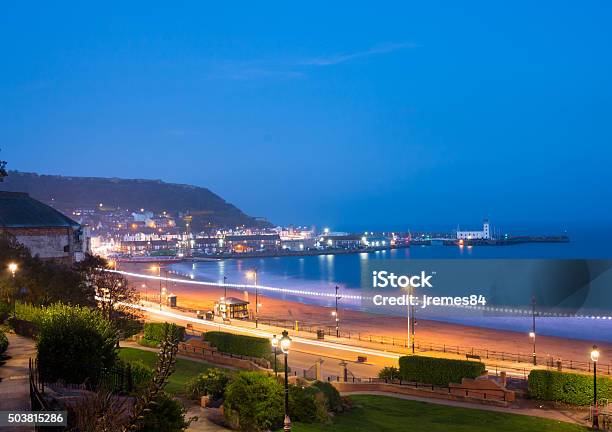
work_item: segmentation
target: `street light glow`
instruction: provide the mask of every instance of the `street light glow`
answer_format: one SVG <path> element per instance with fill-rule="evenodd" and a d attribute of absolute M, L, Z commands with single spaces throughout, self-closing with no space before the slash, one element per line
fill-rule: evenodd
<path fill-rule="evenodd" d="M 273 335 L 272 339 L 271 340 L 272 347 L 276 348 L 278 346 L 279 342 L 279 340 L 276 335 Z"/>
<path fill-rule="evenodd" d="M 280 338 L 280 343 L 281 349 L 284 354 L 288 354 L 291 343 L 291 339 L 288 335 L 288 331 L 283 331 L 283 335 L 281 339 Z"/>
<path fill-rule="evenodd" d="M 593 348 L 591 352 L 591 359 L 593 362 L 597 362 L 599 359 L 600 353 L 597 346 L 593 344 Z"/>
<path fill-rule="evenodd" d="M 8 267 L 9 271 L 14 275 L 18 269 L 18 265 L 16 263 L 12 262 L 8 264 Z"/>
<path fill-rule="evenodd" d="M 529 331 L 529 337 L 531 338 L 535 338 L 536 335 L 535 332 L 531 331 L 530 333 Z"/>

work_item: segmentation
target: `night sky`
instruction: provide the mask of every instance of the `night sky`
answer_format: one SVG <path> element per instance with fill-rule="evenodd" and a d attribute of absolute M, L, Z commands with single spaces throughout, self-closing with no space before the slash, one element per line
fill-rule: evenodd
<path fill-rule="evenodd" d="M 354 2 L 223 2 L 222 8 L 203 1 L 170 7 L 144 1 L 91 4 L 5 2 L 0 19 L 0 158 L 8 161 L 10 169 L 52 174 L 157 179 L 208 187 L 252 216 L 264 216 L 277 223 L 316 224 L 341 229 L 394 229 L 478 225 L 485 215 L 505 226 L 585 224 L 596 225 L 612 220 L 612 4 L 608 1 L 560 2 L 372 2 L 369 8 Z"/>

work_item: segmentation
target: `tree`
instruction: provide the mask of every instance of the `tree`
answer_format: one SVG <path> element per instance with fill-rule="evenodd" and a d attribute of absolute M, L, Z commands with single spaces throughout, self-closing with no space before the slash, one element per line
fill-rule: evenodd
<path fill-rule="evenodd" d="M 167 396 L 163 391 L 169 376 L 174 372 L 180 334 L 175 324 L 164 324 L 164 336 L 158 355 L 157 364 L 152 377 L 145 391 L 137 395 L 135 399 L 120 397 L 105 390 L 99 390 L 88 395 L 76 403 L 71 404 L 68 408 L 72 414 L 70 418 L 73 432 L 102 432 L 117 431 L 179 432 L 185 430 L 193 419 L 185 419 L 185 410 L 179 402 Z"/>
<path fill-rule="evenodd" d="M 1 183 L 4 179 L 4 178 L 8 176 L 8 171 L 7 173 L 6 166 L 7 162 L 2 160 L 0 160 L 0 181 Z"/>
<path fill-rule="evenodd" d="M 44 261 L 36 256 L 32 257 L 28 249 L 17 241 L 14 236 L 3 231 L 0 235 L 0 265 L 4 266 L 0 270 L 0 297 L 13 299 L 16 293 L 19 300 L 38 305 L 48 305 L 60 301 L 67 304 L 94 306 L 94 290 L 82 283 L 81 275 L 71 267 L 52 261 Z M 19 267 L 14 281 L 9 273 L 4 271 L 8 262 L 16 262 Z"/>
<path fill-rule="evenodd" d="M 60 380 L 70 383 L 80 384 L 86 382 L 97 383 L 103 369 L 109 369 L 116 364 L 117 356 L 115 347 L 117 342 L 116 331 L 101 315 L 98 311 L 84 307 L 55 304 L 44 309 L 40 320 L 37 344 L 39 369 L 42 378 L 50 383 Z"/>
<path fill-rule="evenodd" d="M 160 345 L 160 349 L 154 375 L 146 391 L 137 398 L 135 405 L 126 430 L 147 430 L 146 425 L 151 421 L 163 421 L 163 419 L 150 414 L 163 399 L 163 390 L 167 383 L 169 376 L 175 371 L 176 355 L 180 338 L 180 332 L 175 324 L 168 324 L 166 323 L 164 327 L 164 337 Z M 185 427 L 189 425 L 190 420 L 187 420 Z M 183 430 L 182 429 L 169 429 L 167 430 Z M 184 419 L 184 410 L 181 414 Z M 170 419 L 176 427 L 174 420 Z"/>
<path fill-rule="evenodd" d="M 83 279 L 83 283 L 94 291 L 98 307 L 102 312 L 103 315 L 108 321 L 115 322 L 126 318 L 131 319 L 138 317 L 131 307 L 123 305 L 123 303 L 132 304 L 139 302 L 139 293 L 127 280 L 123 275 L 109 271 L 109 264 L 104 258 L 97 256 L 87 255 L 86 259 L 82 262 L 78 264 L 78 270 L 81 274 Z"/>

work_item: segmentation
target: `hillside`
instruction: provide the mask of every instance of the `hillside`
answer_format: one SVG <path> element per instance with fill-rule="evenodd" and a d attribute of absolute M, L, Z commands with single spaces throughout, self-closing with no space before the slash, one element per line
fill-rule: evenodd
<path fill-rule="evenodd" d="M 167 183 L 157 180 L 126 179 L 86 177 L 69 177 L 10 171 L 8 176 L 0 186 L 0 190 L 28 192 L 32 197 L 51 205 L 58 209 L 69 211 L 79 208 L 95 208 L 101 203 L 106 207 L 116 207 L 126 209 L 138 209 L 142 207 L 155 212 L 166 211 L 175 216 L 180 212 L 188 212 L 193 215 L 193 229 L 202 229 L 208 226 L 234 227 L 241 225 L 253 227 L 267 224 L 249 216 L 208 189 L 189 185 Z"/>

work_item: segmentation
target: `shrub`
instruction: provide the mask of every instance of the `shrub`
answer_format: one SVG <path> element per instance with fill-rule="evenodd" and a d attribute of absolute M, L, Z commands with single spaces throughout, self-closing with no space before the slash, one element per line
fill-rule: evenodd
<path fill-rule="evenodd" d="M 153 372 L 152 368 L 147 365 L 141 360 L 134 360 L 127 363 L 126 366 L 129 365 L 129 370 L 130 368 L 132 382 L 135 390 L 138 391 L 145 389 L 149 384 L 153 376 Z"/>
<path fill-rule="evenodd" d="M 168 394 L 161 392 L 156 398 L 153 409 L 145 411 L 144 417 L 140 423 L 137 430 L 145 432 L 181 432 L 188 428 L 190 422 L 185 420 L 185 415 L 186 411 L 181 402 L 172 398 Z"/>
<path fill-rule="evenodd" d="M 8 349 L 8 345 L 9 345 L 8 339 L 4 333 L 5 332 L 0 331 L 0 355 L 4 353 Z"/>
<path fill-rule="evenodd" d="M 400 372 L 398 368 L 394 367 L 385 367 L 379 371 L 378 376 L 379 378 L 387 380 L 391 380 L 400 378 Z"/>
<path fill-rule="evenodd" d="M 3 323 L 9 316 L 11 312 L 11 309 L 8 303 L 4 301 L 0 301 L 0 323 Z"/>
<path fill-rule="evenodd" d="M 529 393 L 531 397 L 542 400 L 562 402 L 574 405 L 590 405 L 593 401 L 593 377 L 589 375 L 583 375 L 579 374 L 545 370 L 532 370 L 529 375 L 528 380 Z M 608 399 L 612 399 L 612 380 L 605 377 L 598 377 L 597 382 L 597 391 L 599 400 Z"/>
<path fill-rule="evenodd" d="M 30 322 L 36 325 L 39 325 L 43 317 L 45 312 L 44 308 L 28 304 L 17 302 L 15 305 L 15 313 L 17 319 Z"/>
<path fill-rule="evenodd" d="M 271 350 L 271 343 L 269 339 L 235 334 L 216 331 L 212 331 L 204 334 L 204 340 L 208 342 L 222 352 L 261 358 L 269 357 Z"/>
<path fill-rule="evenodd" d="M 137 342 L 139 345 L 152 348 L 158 348 L 160 342 L 158 341 L 151 340 L 144 338 L 140 338 Z"/>
<path fill-rule="evenodd" d="M 293 385 L 289 387 L 289 411 L 292 421 L 298 421 L 306 423 L 321 422 L 325 422 L 328 418 L 325 399 L 325 394 L 316 386 L 304 387 Z"/>
<path fill-rule="evenodd" d="M 149 341 L 159 342 L 163 340 L 164 336 L 164 323 L 146 323 L 144 326 L 144 339 L 147 339 Z M 185 327 L 177 326 L 180 341 L 184 340 L 185 331 Z"/>
<path fill-rule="evenodd" d="M 417 356 L 404 356 L 399 359 L 400 371 L 400 375 L 405 380 L 437 385 L 446 386 L 450 383 L 460 383 L 463 378 L 475 378 L 481 375 L 485 372 L 485 365 L 480 362 L 429 357 Z"/>
<path fill-rule="evenodd" d="M 222 369 L 212 368 L 199 375 L 187 383 L 186 388 L 186 392 L 189 398 L 197 400 L 203 396 L 209 396 L 214 400 L 218 400 L 224 397 L 225 390 L 231 378 Z"/>
<path fill-rule="evenodd" d="M 42 378 L 51 382 L 62 380 L 68 383 L 84 383 L 87 379 L 96 383 L 103 369 L 109 369 L 115 365 L 117 356 L 115 348 L 117 341 L 116 333 L 109 323 L 105 321 L 99 312 L 83 307 L 56 304 L 46 308 L 41 319 L 37 342 L 39 369 Z"/>
<path fill-rule="evenodd" d="M 239 372 L 225 390 L 224 413 L 230 423 L 244 431 L 257 431 L 274 430 L 282 426 L 284 415 L 283 403 L 284 405 L 283 387 L 272 377 L 256 372 Z"/>
<path fill-rule="evenodd" d="M 342 399 L 339 392 L 333 385 L 328 382 L 322 381 L 315 381 L 311 386 L 318 388 L 322 392 L 325 397 L 325 401 L 327 410 L 334 412 L 338 412 L 342 411 Z"/>

